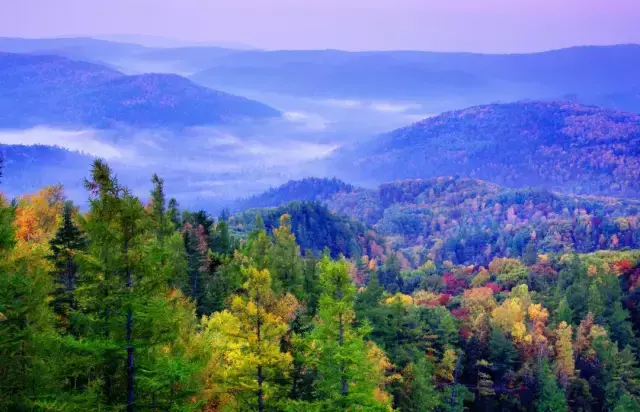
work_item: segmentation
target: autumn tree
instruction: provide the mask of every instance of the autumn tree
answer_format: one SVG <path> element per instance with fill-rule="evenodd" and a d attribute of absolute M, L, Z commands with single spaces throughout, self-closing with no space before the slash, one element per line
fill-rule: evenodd
<path fill-rule="evenodd" d="M 254 406 L 255 410 L 271 410 L 277 401 L 277 396 L 283 396 L 285 388 L 274 378 L 282 373 L 287 374 L 292 361 L 291 353 L 281 351 L 280 343 L 288 331 L 288 323 L 294 316 L 297 306 L 297 300 L 290 294 L 278 297 L 271 288 L 271 276 L 268 270 L 250 267 L 247 271 L 247 281 L 244 286 L 245 293 L 232 298 L 229 309 L 216 313 L 204 320 L 206 329 L 204 333 L 212 347 L 214 356 L 220 353 L 224 359 L 222 363 L 213 364 L 210 373 L 214 382 L 238 399 L 240 405 L 246 402 Z"/>

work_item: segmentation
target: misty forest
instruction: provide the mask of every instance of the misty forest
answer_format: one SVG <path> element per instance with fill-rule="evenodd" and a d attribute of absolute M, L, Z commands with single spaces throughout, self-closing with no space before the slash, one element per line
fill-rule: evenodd
<path fill-rule="evenodd" d="M 273 50 L 223 45 L 161 46 L 88 37 L 42 38 L 0 37 L 0 411 L 444 411 L 629 412 L 640 410 L 640 45 L 582 46 L 535 53 L 499 54 L 407 51 Z"/>

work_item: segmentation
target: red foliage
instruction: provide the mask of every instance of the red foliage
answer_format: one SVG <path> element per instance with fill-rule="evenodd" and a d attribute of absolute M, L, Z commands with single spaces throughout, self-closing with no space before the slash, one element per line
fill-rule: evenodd
<path fill-rule="evenodd" d="M 613 267 L 616 272 L 620 274 L 625 273 L 629 271 L 633 268 L 633 264 L 630 261 L 626 260 L 621 260 L 621 261 L 613 263 Z"/>
<path fill-rule="evenodd" d="M 451 296 L 452 295 L 448 294 L 444 293 L 446 294 L 441 294 L 438 299 L 438 303 L 443 306 L 445 306 L 450 302 Z"/>
<path fill-rule="evenodd" d="M 469 315 L 467 310 L 464 308 L 460 307 L 451 310 L 451 314 L 455 317 L 460 320 L 467 320 Z"/>
<path fill-rule="evenodd" d="M 494 294 L 496 294 L 502 291 L 502 288 L 498 285 L 494 283 L 490 282 L 487 283 L 483 286 L 490 289 L 491 289 Z"/>
<path fill-rule="evenodd" d="M 464 339 L 467 340 L 471 338 L 472 337 L 472 333 L 466 328 L 461 328 L 459 331 L 460 336 Z"/>
<path fill-rule="evenodd" d="M 465 289 L 467 285 L 466 279 L 461 279 L 457 278 L 454 274 L 448 272 L 443 274 L 442 278 L 447 290 L 447 293 L 453 295 L 457 295 L 461 293 L 463 289 Z"/>

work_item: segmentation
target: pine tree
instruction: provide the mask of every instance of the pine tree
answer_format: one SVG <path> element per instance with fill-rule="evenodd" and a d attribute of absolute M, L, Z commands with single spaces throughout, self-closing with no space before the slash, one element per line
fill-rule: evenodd
<path fill-rule="evenodd" d="M 73 206 L 71 202 L 66 202 L 64 208 L 62 225 L 58 229 L 55 236 L 49 242 L 51 253 L 48 257 L 54 266 L 54 282 L 56 286 L 53 297 L 52 304 L 55 312 L 61 324 L 63 330 L 67 333 L 73 333 L 73 327 L 71 326 L 69 316 L 71 311 L 75 310 L 77 306 L 77 299 L 75 295 L 75 291 L 77 287 L 77 275 L 78 269 L 77 264 L 74 260 L 74 256 L 87 248 L 87 240 L 85 235 L 81 229 L 75 224 L 73 216 Z"/>
<path fill-rule="evenodd" d="M 540 389 L 536 403 L 536 410 L 540 412 L 564 412 L 568 410 L 566 400 L 562 391 L 559 387 L 547 360 L 543 360 L 539 368 L 538 377 Z"/>
<path fill-rule="evenodd" d="M 51 363 L 45 361 L 45 356 L 52 343 L 52 334 L 53 314 L 46 300 L 52 289 L 48 266 L 45 259 L 46 249 L 43 244 L 21 242 L 17 243 L 13 241 L 12 210 L 4 205 L 0 199 L 0 233 L 4 238 L 0 245 L 0 410 L 32 410 L 37 407 L 34 402 L 39 394 L 48 393 L 56 383 L 52 381 Z"/>
<path fill-rule="evenodd" d="M 367 348 L 363 337 L 370 332 L 370 328 L 367 323 L 359 329 L 353 328 L 355 288 L 349 276 L 347 261 L 332 261 L 326 254 L 318 265 L 322 291 L 319 308 L 319 322 L 308 338 L 313 342 L 310 346 L 316 348 L 312 357 L 318 375 L 317 388 L 323 408 L 331 410 L 353 410 L 357 405 L 369 407 L 373 410 L 385 410 L 388 406 L 376 400 L 373 394 L 378 386 L 376 381 L 374 367 L 367 357 Z"/>
<path fill-rule="evenodd" d="M 170 233 L 172 229 L 169 225 L 169 219 L 167 218 L 166 203 L 166 199 L 164 191 L 164 180 L 160 178 L 155 173 L 152 178 L 153 189 L 151 192 L 151 213 L 154 224 L 156 228 L 157 237 L 161 243 L 166 236 Z"/>
<path fill-rule="evenodd" d="M 182 224 L 178 207 L 179 206 L 177 201 L 175 198 L 171 198 L 168 203 L 167 211 L 166 213 L 168 221 L 172 223 L 174 230 L 180 230 Z"/>
<path fill-rule="evenodd" d="M 303 278 L 300 248 L 296 243 L 296 239 L 291 230 L 291 220 L 289 214 L 283 214 L 280 219 L 280 226 L 273 229 L 273 244 L 269 252 L 269 270 L 278 276 L 274 280 L 274 290 L 278 291 L 282 290 L 290 293 L 299 298 L 303 298 Z"/>
<path fill-rule="evenodd" d="M 436 410 L 443 405 L 441 395 L 436 389 L 434 377 L 434 366 L 430 359 L 422 355 L 415 363 L 411 363 L 406 366 L 403 372 L 405 391 L 404 399 L 401 406 L 401 410 L 421 412 L 430 412 Z"/>

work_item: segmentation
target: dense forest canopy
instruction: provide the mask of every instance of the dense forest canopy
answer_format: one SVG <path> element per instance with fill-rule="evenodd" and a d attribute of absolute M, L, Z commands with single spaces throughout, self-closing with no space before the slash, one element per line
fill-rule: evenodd
<path fill-rule="evenodd" d="M 303 202 L 231 216 L 226 210 L 217 219 L 202 211 L 181 211 L 175 199 L 167 199 L 162 178 L 153 175 L 148 199 L 140 200 L 121 185 L 105 161 L 96 160 L 85 183 L 90 200 L 87 212 L 67 201 L 61 186 L 46 187 L 35 193 L 0 203 L 0 410 L 98 410 L 419 411 L 503 410 L 544 411 L 640 411 L 640 368 L 637 358 L 640 317 L 640 252 L 609 240 L 594 253 L 582 253 L 578 243 L 554 250 L 543 250 L 543 243 L 527 241 L 520 258 L 488 256 L 484 263 L 459 265 L 454 260 L 431 258 L 411 263 L 393 243 L 362 224 L 334 214 L 317 202 Z M 476 193 L 470 199 L 545 209 L 548 215 L 569 209 L 567 225 L 578 215 L 633 211 L 635 203 L 566 198 L 544 191 L 511 191 L 473 181 L 448 178 L 389 185 L 374 192 L 383 206 L 426 202 L 430 192 L 451 193 L 428 207 L 446 210 L 447 197 L 460 190 L 456 204 L 465 205 L 468 191 Z M 616 230 L 637 230 L 635 220 L 627 218 Z M 460 221 L 473 211 L 484 213 L 481 204 L 458 212 Z M 515 208 L 508 224 L 517 225 L 524 217 Z M 337 191 L 337 199 L 360 192 Z"/>

